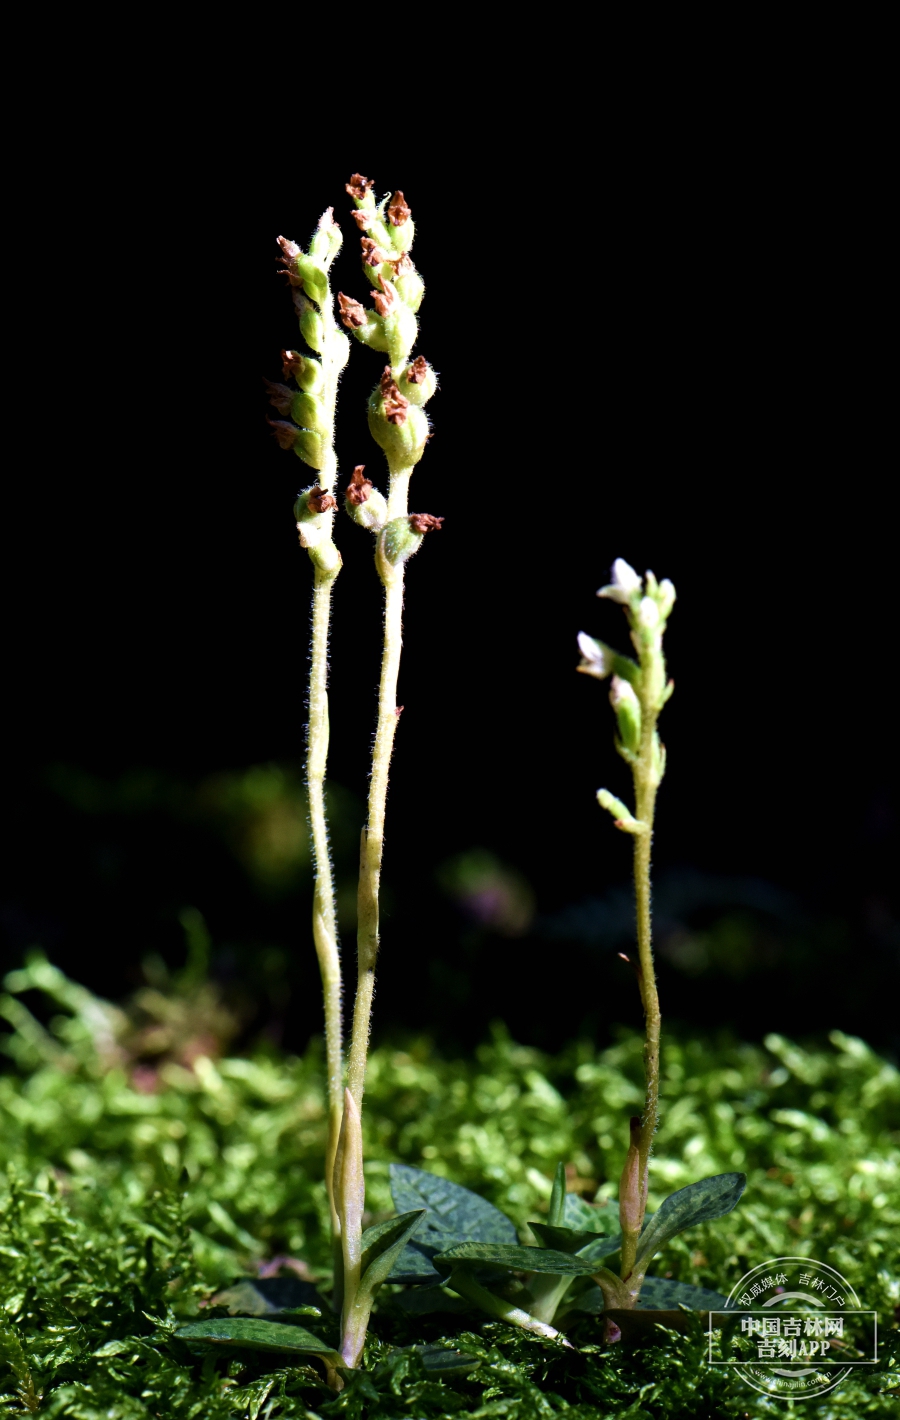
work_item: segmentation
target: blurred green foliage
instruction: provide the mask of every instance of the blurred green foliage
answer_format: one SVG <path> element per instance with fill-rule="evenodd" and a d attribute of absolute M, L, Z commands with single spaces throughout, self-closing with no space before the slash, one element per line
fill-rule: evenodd
<path fill-rule="evenodd" d="M 41 1414 L 83 1416 L 450 1416 L 696 1417 L 786 1414 L 705 1361 L 702 1337 L 676 1337 L 638 1351 L 602 1347 L 596 1318 L 574 1327 L 575 1354 L 476 1317 L 400 1320 L 386 1298 L 375 1318 L 366 1371 L 338 1399 L 323 1389 L 316 1366 L 276 1366 L 277 1358 L 205 1356 L 170 1338 L 174 1326 L 226 1284 L 283 1255 L 327 1288 L 329 1265 L 325 1198 L 320 1176 L 325 1123 L 319 1050 L 314 1044 L 303 1058 L 194 1056 L 189 1066 L 169 1053 L 152 1073 L 135 1049 L 135 1012 L 101 1002 L 38 957 L 7 979 L 0 1012 L 11 1027 L 2 1043 L 11 1067 L 0 1079 L 0 1125 L 6 1177 L 0 1197 L 5 1414 L 28 1413 L 29 1397 L 44 1393 Z M 672 1189 L 709 1174 L 740 1168 L 750 1175 L 744 1200 L 732 1215 L 673 1240 L 653 1266 L 658 1274 L 727 1292 L 749 1266 L 782 1254 L 811 1255 L 838 1268 L 881 1318 L 884 1364 L 804 1409 L 805 1416 L 895 1416 L 900 1218 L 900 1075 L 857 1039 L 834 1033 L 826 1046 L 807 1049 L 772 1035 L 760 1046 L 669 1038 L 665 1046 L 662 1123 L 651 1168 L 651 1209 Z M 521 1225 L 545 1211 L 557 1159 L 567 1161 L 570 1187 L 589 1197 L 614 1197 L 631 1113 L 641 1097 L 641 1040 L 629 1034 L 601 1053 L 583 1042 L 552 1058 L 514 1044 L 500 1030 L 469 1060 L 444 1059 L 423 1039 L 373 1052 L 366 1100 L 367 1204 L 372 1220 L 390 1214 L 387 1165 L 394 1159 L 447 1175 L 490 1198 Z M 435 1381 L 401 1345 L 443 1337 L 482 1359 L 468 1377 Z M 180 983 L 184 1010 L 205 987 L 199 976 Z M 57 1013 L 44 1025 L 32 1011 L 50 1000 Z"/>

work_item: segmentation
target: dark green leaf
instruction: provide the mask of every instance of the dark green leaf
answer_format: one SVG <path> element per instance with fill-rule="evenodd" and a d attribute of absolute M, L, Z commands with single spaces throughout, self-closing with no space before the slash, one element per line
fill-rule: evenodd
<path fill-rule="evenodd" d="M 481 1262 L 514 1270 L 544 1273 L 560 1276 L 574 1276 L 588 1274 L 595 1270 L 591 1262 L 554 1250 L 542 1248 L 530 1248 L 516 1245 L 464 1242 L 450 1248 L 435 1256 L 435 1261 L 445 1272 L 451 1270 L 454 1264 L 465 1261 Z"/>
<path fill-rule="evenodd" d="M 596 1243 L 597 1237 L 593 1231 L 582 1231 L 560 1226 L 555 1227 L 549 1224 L 535 1221 L 528 1225 L 543 1248 L 551 1248 L 564 1253 L 573 1254 L 578 1252 L 587 1245 Z"/>
<path fill-rule="evenodd" d="M 637 1247 L 636 1262 L 647 1261 L 675 1235 L 696 1224 L 715 1219 L 728 1213 L 737 1205 L 746 1185 L 746 1175 L 742 1173 L 726 1173 L 707 1178 L 677 1191 L 667 1198 L 643 1230 Z"/>
<path fill-rule="evenodd" d="M 422 1315 L 439 1312 L 459 1313 L 471 1310 L 471 1304 L 460 1297 L 449 1293 L 439 1287 L 423 1286 L 412 1288 L 393 1297 L 391 1303 L 393 1307 L 409 1315 Z"/>
<path fill-rule="evenodd" d="M 294 1353 L 335 1355 L 334 1348 L 301 1327 L 255 1318 L 236 1317 L 215 1319 L 183 1325 L 174 1333 L 177 1338 L 186 1341 L 208 1342 L 221 1345 L 243 1347 L 255 1350 Z"/>
<path fill-rule="evenodd" d="M 386 1280 L 394 1264 L 406 1245 L 425 1217 L 425 1210 L 420 1208 L 367 1229 L 362 1236 L 361 1242 L 362 1246 L 360 1288 L 365 1291 L 371 1291 Z"/>
<path fill-rule="evenodd" d="M 269 1279 L 243 1278 L 211 1298 L 211 1305 L 226 1305 L 230 1315 L 273 1316 L 282 1315 L 289 1311 L 296 1315 L 319 1315 L 326 1305 L 313 1284 L 294 1277 L 278 1277 Z"/>
<path fill-rule="evenodd" d="M 637 1309 L 648 1311 L 676 1311 L 680 1306 L 699 1311 L 724 1309 L 725 1299 L 717 1292 L 681 1283 L 674 1280 L 647 1276 L 644 1280 Z M 599 1287 L 593 1286 L 582 1293 L 568 1309 L 595 1314 L 604 1311 L 603 1293 Z"/>
<path fill-rule="evenodd" d="M 434 1345 L 416 1345 L 408 1348 L 418 1355 L 426 1371 L 431 1375 L 438 1376 L 465 1374 L 481 1364 L 479 1359 L 461 1351 Z"/>
<path fill-rule="evenodd" d="M 621 1234 L 608 1237 L 599 1237 L 588 1243 L 579 1250 L 579 1256 L 597 1263 L 619 1251 L 622 1244 Z"/>
<path fill-rule="evenodd" d="M 404 1165 L 392 1164 L 390 1168 L 392 1198 L 399 1213 L 425 1208 L 429 1211 L 418 1235 L 418 1242 L 443 1247 L 450 1238 L 488 1243 L 515 1243 L 517 1239 L 516 1229 L 507 1217 L 483 1198 L 467 1189 L 435 1175 Z"/>
<path fill-rule="evenodd" d="M 434 1268 L 431 1260 L 437 1250 L 436 1246 L 424 1247 L 416 1241 L 404 1246 L 394 1263 L 387 1279 L 390 1283 L 417 1284 L 440 1281 L 440 1275 Z"/>
<path fill-rule="evenodd" d="M 602 1205 L 590 1205 L 577 1194 L 569 1193 L 565 1197 L 563 1225 L 572 1229 L 612 1235 L 618 1234 L 620 1229 L 617 1203 L 606 1203 Z"/>
<path fill-rule="evenodd" d="M 669 1279 L 647 1276 L 642 1285 L 638 1307 L 644 1310 L 672 1310 L 682 1306 L 699 1311 L 717 1310 L 725 1307 L 726 1299 L 718 1292 Z"/>

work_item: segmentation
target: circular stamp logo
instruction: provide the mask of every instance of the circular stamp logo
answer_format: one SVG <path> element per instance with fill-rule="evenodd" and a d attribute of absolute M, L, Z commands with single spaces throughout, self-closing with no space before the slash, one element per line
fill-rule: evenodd
<path fill-rule="evenodd" d="M 780 1257 L 753 1268 L 733 1287 L 722 1311 L 710 1312 L 708 1363 L 733 1367 L 744 1381 L 763 1394 L 789 1396 L 800 1399 L 823 1395 L 839 1386 L 857 1367 L 877 1365 L 877 1313 L 863 1308 L 852 1286 L 832 1267 L 809 1258 Z"/>

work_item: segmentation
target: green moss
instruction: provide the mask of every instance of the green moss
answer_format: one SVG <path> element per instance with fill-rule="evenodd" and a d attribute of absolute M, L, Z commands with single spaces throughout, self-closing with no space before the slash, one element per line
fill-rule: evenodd
<path fill-rule="evenodd" d="M 0 1078 L 0 1123 L 5 1179 L 0 1185 L 0 1355 L 6 1363 L 0 1413 L 21 1414 L 43 1392 L 41 1415 L 91 1417 L 371 1416 L 650 1417 L 758 1416 L 791 1413 L 704 1364 L 704 1339 L 684 1335 L 636 1350 L 602 1346 L 599 1320 L 585 1317 L 570 1333 L 575 1353 L 476 1316 L 398 1317 L 386 1298 L 374 1318 L 365 1371 L 337 1398 L 324 1388 L 316 1365 L 277 1366 L 278 1357 L 194 1354 L 170 1333 L 217 1290 L 276 1254 L 303 1258 L 325 1288 L 329 1265 L 325 1200 L 320 1174 L 325 1122 L 319 1057 L 200 1060 L 193 1071 L 168 1063 L 154 1077 L 109 1054 L 92 1000 L 73 997 L 69 1012 L 47 1033 L 10 997 L 2 1011 L 17 1024 L 5 1047 L 15 1066 Z M 651 1175 L 651 1209 L 672 1189 L 708 1174 L 737 1169 L 749 1173 L 747 1192 L 735 1213 L 671 1241 L 652 1271 L 725 1292 L 747 1267 L 780 1254 L 809 1254 L 838 1268 L 880 1316 L 884 1364 L 802 1411 L 808 1417 L 896 1415 L 900 1209 L 900 1076 L 861 1042 L 835 1034 L 827 1046 L 809 1049 L 769 1036 L 766 1047 L 669 1039 L 663 1054 L 663 1110 Z M 641 1096 L 641 1040 L 628 1035 L 605 1053 L 580 1045 L 553 1059 L 513 1044 L 500 1032 L 469 1061 L 441 1059 L 422 1041 L 372 1053 L 366 1111 L 368 1206 L 376 1220 L 390 1212 L 387 1166 L 394 1159 L 446 1175 L 481 1192 L 521 1224 L 546 1212 L 556 1160 L 569 1161 L 577 1187 L 613 1197 L 627 1138 L 627 1117 Z M 405 1346 L 443 1338 L 482 1360 L 469 1375 L 437 1380 Z"/>

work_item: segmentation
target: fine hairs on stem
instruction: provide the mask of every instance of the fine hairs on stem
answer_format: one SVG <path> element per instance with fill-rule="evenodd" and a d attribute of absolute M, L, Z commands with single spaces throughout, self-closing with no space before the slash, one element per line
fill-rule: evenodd
<path fill-rule="evenodd" d="M 616 750 L 631 768 L 634 787 L 635 814 L 605 788 L 598 792 L 598 803 L 612 814 L 617 828 L 633 836 L 633 849 L 638 957 L 635 967 L 645 1019 L 644 1055 L 646 1087 L 643 1115 L 630 1120 L 630 1140 L 620 1184 L 620 1221 L 622 1236 L 620 1279 L 626 1284 L 634 1271 L 637 1248 L 646 1209 L 649 1159 L 658 1120 L 659 1065 L 661 1022 L 652 950 L 650 878 L 651 851 L 656 795 L 665 770 L 665 752 L 657 732 L 657 720 L 674 687 L 667 679 L 661 639 L 675 600 L 675 589 L 668 579 L 658 583 L 651 571 L 643 579 L 622 559 L 615 560 L 611 584 L 600 589 L 597 595 L 620 603 L 625 611 L 638 661 L 621 655 L 583 633 L 578 637 L 582 659 L 578 670 L 601 679 L 612 676 L 610 698 L 617 722 Z M 642 1278 L 635 1279 L 638 1292 Z"/>
<path fill-rule="evenodd" d="M 343 1109 L 343 1078 L 340 962 L 325 803 L 325 779 L 329 738 L 327 677 L 332 588 L 342 563 L 333 539 L 337 469 L 334 434 L 338 381 L 349 356 L 350 342 L 336 324 L 328 273 L 343 237 L 330 208 L 322 216 L 307 252 L 283 237 L 277 238 L 282 254 L 279 263 L 290 284 L 302 336 L 315 355 L 303 355 L 294 350 L 282 351 L 284 378 L 294 378 L 298 389 L 268 382 L 271 404 L 292 422 L 269 420 L 281 447 L 292 449 L 302 461 L 318 471 L 317 481 L 299 494 L 294 508 L 300 543 L 307 551 L 313 567 L 313 580 L 306 769 L 314 869 L 313 935 L 323 986 L 325 1021 L 328 1121 L 325 1174 L 333 1238 L 339 1237 L 340 1221 L 334 1197 L 334 1166 Z"/>
<path fill-rule="evenodd" d="M 423 455 L 430 428 L 423 407 L 436 388 L 436 376 L 423 357 L 409 358 L 418 333 L 417 313 L 425 287 L 409 256 L 415 232 L 410 210 L 400 190 L 376 206 L 371 181 L 355 173 L 346 187 L 355 204 L 354 218 L 360 231 L 363 269 L 373 288 L 373 310 L 339 292 L 342 321 L 358 340 L 389 358 L 368 403 L 369 430 L 387 458 L 389 481 L 386 499 L 366 476 L 363 464 L 357 467 L 345 492 L 345 509 L 353 521 L 375 534 L 375 565 L 384 589 L 383 647 L 366 822 L 361 835 L 358 899 L 357 978 L 341 1139 L 335 1171 L 335 1196 L 340 1219 L 343 1260 L 342 1299 L 342 1353 L 346 1366 L 358 1365 L 374 1294 L 361 1271 L 361 1200 L 363 1196 L 361 1120 L 379 938 L 379 901 L 389 769 L 401 706 L 396 703 L 401 650 L 405 566 L 429 531 L 440 528 L 442 518 L 408 512 L 410 474 Z"/>

